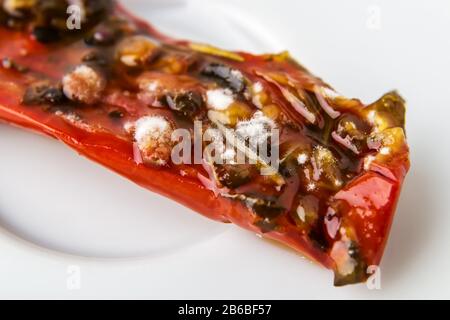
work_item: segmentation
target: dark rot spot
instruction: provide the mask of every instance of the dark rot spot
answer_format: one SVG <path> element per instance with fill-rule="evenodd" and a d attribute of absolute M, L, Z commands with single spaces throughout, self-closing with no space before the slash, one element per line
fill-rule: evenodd
<path fill-rule="evenodd" d="M 279 171 L 284 177 L 288 178 L 297 175 L 298 169 L 298 163 L 296 157 L 292 154 L 291 154 L 283 160 L 280 164 Z"/>
<path fill-rule="evenodd" d="M 82 60 L 83 62 L 92 63 L 94 64 L 102 67 L 107 65 L 108 64 L 107 59 L 105 56 L 98 52 L 94 51 L 92 51 L 83 56 Z"/>
<path fill-rule="evenodd" d="M 219 80 L 222 84 L 229 88 L 236 93 L 242 93 L 245 88 L 245 80 L 241 72 L 237 70 L 231 68 L 225 65 L 216 63 L 212 63 L 204 67 L 201 73 L 206 76 Z"/>
<path fill-rule="evenodd" d="M 168 95 L 163 98 L 170 109 L 171 109 L 181 116 L 192 119 L 196 117 L 200 112 L 203 108 L 204 102 L 202 96 L 197 92 L 191 91 L 189 92 L 175 95 L 175 96 Z"/>
<path fill-rule="evenodd" d="M 121 119 L 125 116 L 124 112 L 123 112 L 119 110 L 113 110 L 108 113 L 110 114 L 108 114 L 111 119 L 117 120 Z"/>
<path fill-rule="evenodd" d="M 87 45 L 94 46 L 108 46 L 113 44 L 114 42 L 114 38 L 110 33 L 104 32 L 95 32 L 92 34 L 85 38 L 85 42 Z"/>
<path fill-rule="evenodd" d="M 118 33 L 114 30 L 109 28 L 103 27 L 96 29 L 92 34 L 88 35 L 85 39 L 85 43 L 92 46 L 108 46 L 112 45 L 116 42 L 118 35 Z"/>
<path fill-rule="evenodd" d="M 249 205 L 251 206 L 251 207 L 254 212 L 260 217 L 271 220 L 276 218 L 282 214 L 285 210 L 285 209 L 276 204 L 277 203 L 273 200 L 258 199 Z"/>
<path fill-rule="evenodd" d="M 315 227 L 309 231 L 308 237 L 309 237 L 314 245 L 318 248 L 323 251 L 327 250 L 329 248 L 329 244 L 324 233 L 320 227 Z"/>
<path fill-rule="evenodd" d="M 65 101 L 65 97 L 63 93 L 62 89 L 60 85 L 51 85 L 49 82 L 45 81 L 43 82 L 39 82 L 32 85 L 27 88 L 23 97 L 22 102 L 23 104 L 28 105 L 53 104 L 57 104 L 61 103 Z"/>
<path fill-rule="evenodd" d="M 83 1 L 84 3 L 85 8 L 87 16 L 96 16 L 101 15 L 105 13 L 113 7 L 113 1 L 111 0 L 96 0 L 94 1 Z"/>
<path fill-rule="evenodd" d="M 233 189 L 243 185 L 251 181 L 253 177 L 254 177 L 256 173 L 256 168 L 253 166 L 248 164 L 238 165 L 234 165 L 227 164 L 223 165 L 216 166 L 216 172 L 218 176 L 219 182 L 224 186 Z"/>
<path fill-rule="evenodd" d="M 276 222 L 265 219 L 263 219 L 254 223 L 255 226 L 259 227 L 262 233 L 266 233 L 274 231 L 277 229 L 278 225 Z"/>
<path fill-rule="evenodd" d="M 60 40 L 60 35 L 59 30 L 53 27 L 49 26 L 36 26 L 35 28 L 34 26 L 32 33 L 35 39 L 40 42 L 45 43 L 51 43 Z"/>
<path fill-rule="evenodd" d="M 0 24 L 2 25 L 6 25 L 9 17 L 8 17 L 7 13 L 3 10 L 2 6 L 0 6 Z"/>

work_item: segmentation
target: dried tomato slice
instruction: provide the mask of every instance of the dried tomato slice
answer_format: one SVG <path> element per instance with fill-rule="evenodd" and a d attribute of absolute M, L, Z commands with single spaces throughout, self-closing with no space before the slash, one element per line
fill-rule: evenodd
<path fill-rule="evenodd" d="M 80 30 L 69 30 L 65 24 L 67 3 L 63 1 L 3 1 L 0 11 L 0 120 L 47 134 L 60 140 L 87 157 L 111 169 L 148 189 L 166 196 L 215 220 L 232 223 L 290 246 L 335 272 L 335 285 L 363 282 L 368 276 L 367 268 L 380 263 L 404 177 L 409 169 L 408 148 L 405 135 L 405 108 L 403 99 L 395 92 L 388 93 L 375 103 L 366 106 L 360 100 L 345 98 L 293 60 L 288 53 L 258 56 L 240 52 L 230 52 L 205 45 L 171 39 L 161 34 L 144 22 L 132 16 L 113 1 L 80 1 L 83 19 Z M 179 134 L 207 136 L 211 144 L 190 142 L 182 149 L 173 136 Z M 256 142 L 269 148 L 268 155 L 277 159 L 262 157 L 253 146 Z M 241 163 L 235 158 L 240 151 L 249 162 Z M 174 160 L 174 150 L 184 151 L 178 160 Z M 220 135 L 233 142 L 229 145 L 216 138 Z M 201 162 L 191 160 L 200 154 Z"/>

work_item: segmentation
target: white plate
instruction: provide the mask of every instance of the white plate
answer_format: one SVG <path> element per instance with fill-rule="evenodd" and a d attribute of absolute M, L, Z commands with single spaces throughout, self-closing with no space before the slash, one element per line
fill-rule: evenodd
<path fill-rule="evenodd" d="M 450 276 L 446 271 L 450 266 L 450 236 L 447 229 L 450 224 L 448 188 L 450 153 L 445 131 L 450 103 L 448 84 L 450 47 L 446 30 L 450 30 L 450 4 L 444 0 L 427 4 L 421 1 L 383 1 L 353 0 L 339 3 L 335 1 L 227 0 L 158 1 L 133 0 L 125 3 L 137 14 L 151 21 L 163 31 L 176 36 L 215 44 L 226 48 L 262 52 L 289 49 L 295 57 L 346 95 L 361 97 L 366 101 L 373 101 L 385 91 L 397 88 L 409 101 L 407 133 L 412 152 L 412 169 L 406 181 L 382 267 L 382 290 L 369 290 L 363 285 L 334 289 L 330 272 L 312 264 L 297 254 L 262 240 L 235 227 L 212 222 L 172 202 L 148 192 L 81 157 L 55 141 L 0 124 L 0 221 L 3 229 L 0 233 L 0 297 L 56 298 L 373 298 L 450 297 Z"/>

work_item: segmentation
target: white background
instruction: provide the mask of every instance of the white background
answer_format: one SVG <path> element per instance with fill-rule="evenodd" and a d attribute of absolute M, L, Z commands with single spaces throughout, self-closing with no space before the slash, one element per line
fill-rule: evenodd
<path fill-rule="evenodd" d="M 407 178 L 381 269 L 382 290 L 369 290 L 363 285 L 333 288 L 331 273 L 311 263 L 297 254 L 235 227 L 212 222 L 169 201 L 139 188 L 126 180 L 78 156 L 57 142 L 4 125 L 0 125 L 0 281 L 0 298 L 285 298 L 294 299 L 309 298 L 368 299 L 450 298 L 450 222 L 449 209 L 450 151 L 447 134 L 450 100 L 450 2 L 445 0 L 424 1 L 352 0 L 341 1 L 237 0 L 192 0 L 185 6 L 164 1 L 123 1 L 137 13 L 172 35 L 208 42 L 231 49 L 244 49 L 256 52 L 289 49 L 294 57 L 345 95 L 359 97 L 368 102 L 374 101 L 386 91 L 397 88 L 408 101 L 407 132 L 411 150 L 412 168 Z"/>

